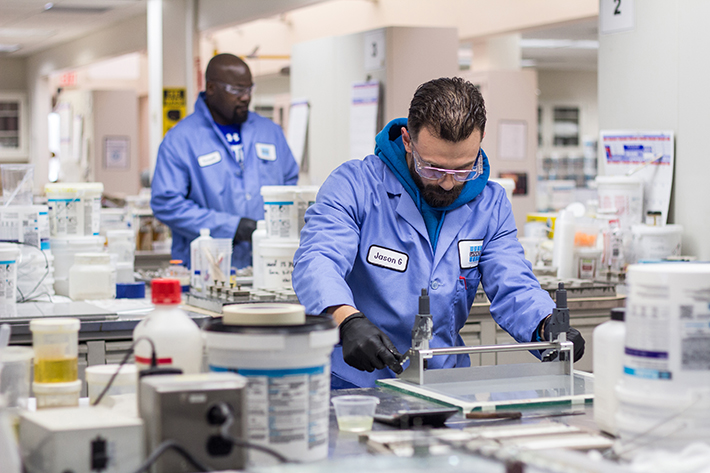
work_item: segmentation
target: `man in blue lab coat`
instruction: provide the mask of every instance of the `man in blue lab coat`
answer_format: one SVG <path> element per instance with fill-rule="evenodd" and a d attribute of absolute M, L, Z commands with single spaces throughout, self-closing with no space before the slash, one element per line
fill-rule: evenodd
<path fill-rule="evenodd" d="M 332 353 L 332 388 L 373 387 L 376 380 L 401 372 L 402 353 L 410 348 L 412 330 L 422 287 L 428 289 L 433 317 L 432 348 L 464 345 L 459 333 L 466 321 L 480 280 L 491 302 L 491 313 L 498 324 L 520 342 L 538 341 L 546 337 L 545 322 L 555 305 L 547 292 L 541 289 L 518 241 L 511 205 L 501 186 L 488 180 L 490 166 L 481 146 L 486 120 L 484 100 L 476 87 L 460 78 L 442 78 L 420 85 L 411 102 L 408 119 L 394 119 L 376 137 L 375 155 L 344 163 L 331 174 L 320 189 L 316 203 L 309 208 L 294 266 L 293 285 L 298 297 L 309 313 L 331 313 L 340 327 L 341 342 Z M 469 355 L 430 358 L 428 368 L 470 366 Z M 567 337 L 575 344 L 575 359 L 582 356 L 585 342 L 577 330 L 571 329 Z"/>
<path fill-rule="evenodd" d="M 251 235 L 256 227 L 256 221 L 264 218 L 264 202 L 259 190 L 265 185 L 296 185 L 298 178 L 298 168 L 280 127 L 268 119 L 248 110 L 254 86 L 249 68 L 241 59 L 230 54 L 220 54 L 212 58 L 206 69 L 206 90 L 200 93 L 195 105 L 195 111 L 180 122 L 168 132 L 159 149 L 152 185 L 151 206 L 156 217 L 171 228 L 173 237 L 172 257 L 189 264 L 189 246 L 191 241 L 198 237 L 201 228 L 209 228 L 213 238 L 233 238 L 232 266 L 242 268 L 251 264 Z"/>

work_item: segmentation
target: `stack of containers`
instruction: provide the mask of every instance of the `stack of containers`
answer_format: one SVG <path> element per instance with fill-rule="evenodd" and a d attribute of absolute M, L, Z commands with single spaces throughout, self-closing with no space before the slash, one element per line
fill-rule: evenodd
<path fill-rule="evenodd" d="M 78 378 L 78 333 L 80 326 L 80 321 L 76 318 L 39 318 L 31 320 L 30 325 L 34 355 L 34 378 L 33 389 L 37 402 L 37 409 L 51 407 L 78 406 L 82 382 Z"/>
<path fill-rule="evenodd" d="M 101 216 L 101 198 L 103 190 L 103 183 L 54 183 L 45 185 L 45 191 L 48 201 L 48 212 L 50 236 L 50 244 L 54 258 L 54 288 L 57 294 L 69 296 L 69 272 L 74 263 L 74 256 L 78 253 L 90 252 L 95 253 L 103 251 L 104 241 L 99 235 Z"/>
<path fill-rule="evenodd" d="M 300 232 L 305 223 L 304 217 L 307 209 L 315 202 L 318 190 L 318 186 L 262 186 L 261 191 L 265 207 L 265 234 L 256 232 L 252 240 L 253 262 L 255 278 L 253 286 L 257 289 L 275 290 L 292 288 L 291 278 L 294 255 L 299 245 L 300 237 Z"/>
<path fill-rule="evenodd" d="M 32 189 L 34 165 L 13 164 L 0 166 L 2 175 L 4 204 L 0 211 L 0 241 L 14 243 L 18 246 L 19 254 L 16 260 L 16 297 L 21 301 L 44 295 L 54 295 L 53 280 L 53 259 L 50 249 L 48 211 L 48 207 L 43 205 L 33 205 Z"/>

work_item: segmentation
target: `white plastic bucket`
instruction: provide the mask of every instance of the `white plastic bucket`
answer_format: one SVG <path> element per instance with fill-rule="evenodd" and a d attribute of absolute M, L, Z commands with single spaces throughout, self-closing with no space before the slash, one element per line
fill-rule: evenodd
<path fill-rule="evenodd" d="M 257 223 L 257 228 L 252 234 L 252 258 L 253 280 L 253 287 L 258 288 L 263 287 L 263 260 L 259 248 L 260 242 L 267 238 L 266 227 L 266 222 L 260 219 Z"/>
<path fill-rule="evenodd" d="M 101 219 L 101 198 L 103 191 L 103 183 L 51 183 L 45 185 L 45 192 L 47 196 L 49 211 L 50 237 L 65 237 L 99 235 Z"/>
<path fill-rule="evenodd" d="M 15 313 L 16 293 L 17 275 L 17 262 L 20 256 L 20 251 L 17 245 L 10 243 L 0 243 L 0 316 L 13 316 Z"/>
<path fill-rule="evenodd" d="M 112 376 L 117 372 L 119 364 L 106 364 L 87 367 L 85 373 L 88 389 L 89 403 L 93 405 L 94 402 L 105 388 Z M 135 364 L 124 364 L 116 376 L 105 396 L 135 393 L 137 390 L 137 370 Z"/>
<path fill-rule="evenodd" d="M 292 288 L 293 259 L 299 244 L 299 240 L 289 240 L 265 239 L 259 243 L 257 251 L 262 263 L 262 269 L 261 276 L 262 284 L 261 289 L 269 289 Z"/>
<path fill-rule="evenodd" d="M 300 232 L 305 224 L 305 214 L 308 208 L 315 203 L 319 186 L 303 186 L 297 188 L 297 201 L 298 225 L 298 230 L 297 237 L 300 237 Z"/>
<path fill-rule="evenodd" d="M 17 268 L 17 283 L 18 297 L 22 300 L 35 299 L 41 296 L 51 296 L 55 294 L 54 285 L 54 257 L 49 249 L 41 251 L 37 248 L 25 246 L 21 246 L 21 254 Z"/>
<path fill-rule="evenodd" d="M 54 257 L 54 277 L 55 281 L 54 288 L 56 293 L 60 295 L 69 296 L 69 272 L 74 263 L 74 257 L 77 253 L 88 252 L 99 252 L 103 251 L 104 242 L 102 237 L 96 236 L 87 236 L 85 237 L 57 238 L 50 239 L 50 243 Z"/>
<path fill-rule="evenodd" d="M 649 226 L 650 225 L 632 225 L 633 263 L 645 260 L 659 260 L 671 256 L 677 256 L 681 254 L 681 248 L 683 228 L 681 225 Z"/>
<path fill-rule="evenodd" d="M 681 449 L 693 441 L 710 438 L 710 301 L 710 264 L 662 263 L 629 266 L 627 274 L 629 293 L 627 300 L 624 373 L 616 391 L 619 402 L 616 420 L 623 451 L 639 444 L 649 448 L 660 447 L 671 450 Z"/>
<path fill-rule="evenodd" d="M 298 208 L 297 203 L 298 189 L 294 186 L 263 186 L 260 191 L 264 201 L 264 209 L 267 232 L 267 236 L 271 238 L 290 239 L 299 238 L 300 234 L 298 226 Z"/>
<path fill-rule="evenodd" d="M 218 321 L 210 323 L 204 330 L 209 367 L 211 371 L 230 371 L 239 373 L 248 379 L 247 396 L 247 428 L 249 440 L 276 450 L 290 460 L 306 462 L 326 459 L 328 452 L 329 405 L 330 391 L 330 355 L 339 338 L 337 328 L 331 318 L 307 316 L 305 324 L 281 326 L 248 326 L 226 325 Z M 249 451 L 250 463 L 258 465 L 274 460 L 256 451 Z"/>
<path fill-rule="evenodd" d="M 644 199 L 643 188 L 644 186 L 643 181 L 637 178 L 624 176 L 597 176 L 595 180 L 597 185 L 600 211 L 616 211 L 622 229 L 628 230 L 633 225 L 639 224 L 643 222 L 643 211 Z"/>
<path fill-rule="evenodd" d="M 48 207 L 43 205 L 31 205 L 29 206 L 16 206 L 0 207 L 0 241 L 21 243 L 39 248 L 43 250 L 49 249 L 49 232 Z"/>

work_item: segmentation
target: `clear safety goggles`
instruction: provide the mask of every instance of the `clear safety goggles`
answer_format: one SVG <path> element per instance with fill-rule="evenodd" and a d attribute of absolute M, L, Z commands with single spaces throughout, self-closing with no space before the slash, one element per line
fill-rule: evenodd
<path fill-rule="evenodd" d="M 255 84 L 248 86 L 236 86 L 222 82 L 218 81 L 210 81 L 220 85 L 225 91 L 231 95 L 242 96 L 246 95 L 251 96 L 256 87 Z"/>
<path fill-rule="evenodd" d="M 480 176 L 483 172 L 483 164 L 482 149 L 479 148 L 478 154 L 474 163 L 472 169 L 456 170 L 439 168 L 430 165 L 422 159 L 415 147 L 413 140 L 409 140 L 412 148 L 412 154 L 414 158 L 415 169 L 421 177 L 430 180 L 440 180 L 448 174 L 453 176 L 454 180 L 460 182 L 464 182 L 474 180 Z"/>

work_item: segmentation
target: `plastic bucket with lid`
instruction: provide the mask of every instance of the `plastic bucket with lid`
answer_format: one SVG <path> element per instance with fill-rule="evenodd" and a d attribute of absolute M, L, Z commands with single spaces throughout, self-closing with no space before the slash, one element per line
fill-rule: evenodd
<path fill-rule="evenodd" d="M 94 183 L 50 183 L 45 185 L 45 192 L 47 197 L 49 212 L 50 236 L 55 237 L 99 235 L 101 218 L 101 197 L 104 189 L 102 183 L 96 182 Z"/>
<path fill-rule="evenodd" d="M 50 235 L 48 217 L 48 207 L 43 205 L 30 205 L 26 206 L 16 206 L 0 207 L 0 241 L 15 242 L 36 247 L 43 250 L 49 250 L 49 239 Z"/>
<path fill-rule="evenodd" d="M 619 402 L 616 419 L 623 452 L 639 444 L 649 448 L 660 447 L 670 450 L 679 450 L 696 440 L 710 438 L 710 313 L 710 264 L 673 263 L 632 265 L 628 267 L 627 278 L 629 291 L 625 316 L 626 332 L 624 346 L 624 372 L 616 391 Z"/>
<path fill-rule="evenodd" d="M 263 186 L 260 191 L 264 201 L 264 211 L 268 238 L 292 239 L 299 238 L 300 233 L 298 219 L 299 215 L 297 206 L 298 190 L 296 186 Z"/>
<path fill-rule="evenodd" d="M 14 312 L 16 300 L 17 274 L 17 262 L 20 256 L 20 251 L 17 245 L 9 243 L 0 243 L 0 316 L 13 316 Z"/>
<path fill-rule="evenodd" d="M 645 260 L 659 260 L 671 256 L 679 256 L 681 253 L 681 248 L 683 227 L 680 225 L 651 226 L 642 224 L 632 226 L 633 262 L 639 262 Z"/>
<path fill-rule="evenodd" d="M 94 402 L 105 388 L 112 376 L 118 371 L 119 365 L 117 364 L 87 366 L 85 373 L 88 389 L 89 402 L 93 405 Z M 137 390 L 137 370 L 135 364 L 124 364 L 113 381 L 109 389 L 105 396 L 135 393 Z"/>
<path fill-rule="evenodd" d="M 299 245 L 299 240 L 289 240 L 267 239 L 260 242 L 257 249 L 258 257 L 262 264 L 261 275 L 261 285 L 260 289 L 268 289 L 291 288 L 292 284 L 293 261 L 295 253 Z"/>
<path fill-rule="evenodd" d="M 644 189 L 644 184 L 642 180 L 634 177 L 620 176 L 597 176 L 595 180 L 597 185 L 599 205 L 598 209 L 601 211 L 610 210 L 615 210 L 619 219 L 622 228 L 627 230 L 633 225 L 639 224 L 643 222 Z"/>
<path fill-rule="evenodd" d="M 77 253 L 88 252 L 99 252 L 103 251 L 104 242 L 102 237 L 96 236 L 88 236 L 84 237 L 54 238 L 50 240 L 53 256 L 54 254 L 54 277 L 55 281 L 54 286 L 55 292 L 60 295 L 69 296 L 69 273 L 71 268 L 74 264 L 74 258 Z"/>
<path fill-rule="evenodd" d="M 37 409 L 56 407 L 71 407 L 79 405 L 79 400 L 82 383 L 80 379 L 70 382 L 42 383 L 34 382 L 32 386 L 33 392 L 36 398 L 36 405 Z"/>
<path fill-rule="evenodd" d="M 48 318 L 38 318 L 30 320 L 30 330 L 32 334 L 32 342 L 34 353 L 34 381 L 38 383 L 59 383 L 72 382 L 78 379 L 78 332 L 80 328 L 80 320 L 76 318 Z"/>
<path fill-rule="evenodd" d="M 330 393 L 330 356 L 339 338 L 337 327 L 331 317 L 305 316 L 305 323 L 286 325 L 257 325 L 271 313 L 290 305 L 295 313 L 306 314 L 302 305 L 262 303 L 258 304 L 241 304 L 224 307 L 240 325 L 231 325 L 218 321 L 211 322 L 204 329 L 209 367 L 211 371 L 230 371 L 239 373 L 248 379 L 247 396 L 247 422 L 250 441 L 276 450 L 290 460 L 307 462 L 325 459 L 328 453 L 329 403 Z M 250 462 L 254 464 L 270 463 L 274 459 L 256 451 L 250 451 Z M 294 315 L 285 314 L 283 320 L 290 324 Z M 272 315 L 272 321 L 280 316 Z M 239 314 L 246 311 L 250 314 Z"/>

